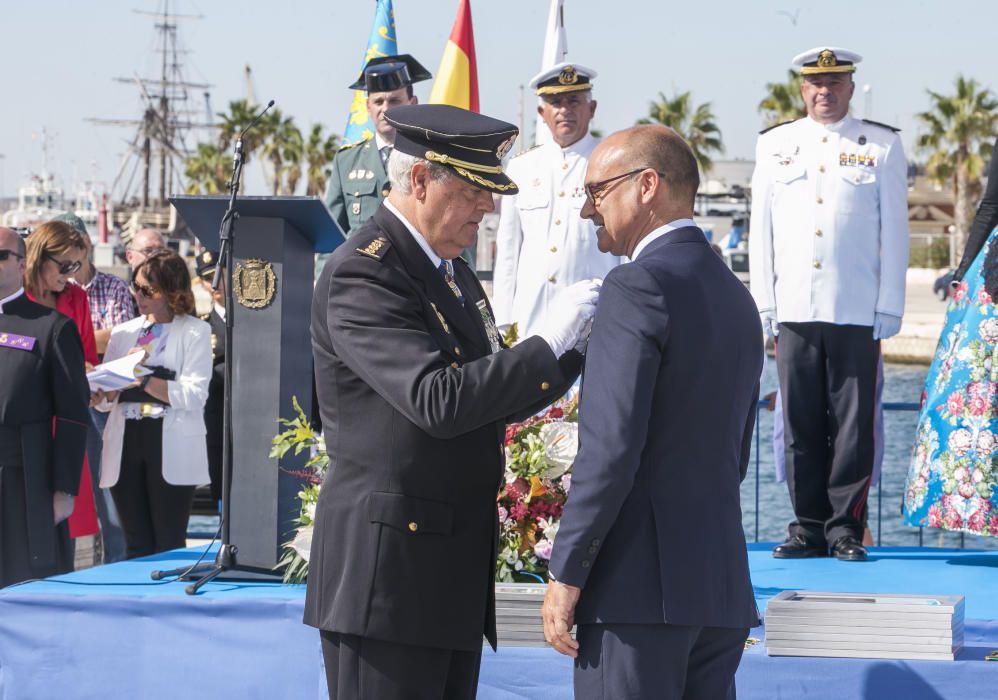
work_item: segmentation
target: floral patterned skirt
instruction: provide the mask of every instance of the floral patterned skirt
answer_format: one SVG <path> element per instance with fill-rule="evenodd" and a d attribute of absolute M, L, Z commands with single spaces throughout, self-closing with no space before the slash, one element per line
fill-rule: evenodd
<path fill-rule="evenodd" d="M 984 288 L 982 266 L 989 247 L 995 244 L 998 229 L 994 230 L 969 269 L 964 279 L 954 291 L 948 304 L 946 322 L 926 379 L 912 459 L 907 476 L 904 494 L 904 518 L 905 524 L 998 537 L 998 412 L 995 407 L 998 384 L 998 307 Z"/>

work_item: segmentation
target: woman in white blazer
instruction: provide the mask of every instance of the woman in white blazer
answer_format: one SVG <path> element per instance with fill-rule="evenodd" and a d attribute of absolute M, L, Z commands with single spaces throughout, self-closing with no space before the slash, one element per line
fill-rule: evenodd
<path fill-rule="evenodd" d="M 203 413 L 212 367 L 210 325 L 194 316 L 194 301 L 187 264 L 171 250 L 155 253 L 135 269 L 132 289 L 141 316 L 113 328 L 104 358 L 105 363 L 137 351 L 146 354 L 141 364 L 152 371 L 121 392 L 98 392 L 93 398 L 98 409 L 111 412 L 104 430 L 100 485 L 110 489 L 124 529 L 128 559 L 184 546 L 194 488 L 209 481 Z"/>

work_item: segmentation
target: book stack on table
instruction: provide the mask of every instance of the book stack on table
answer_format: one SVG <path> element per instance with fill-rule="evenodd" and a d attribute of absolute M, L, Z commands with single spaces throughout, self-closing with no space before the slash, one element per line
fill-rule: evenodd
<path fill-rule="evenodd" d="M 496 584 L 496 615 L 498 642 L 503 646 L 529 646 L 538 647 L 545 646 L 541 608 L 546 590 L 546 586 L 542 584 Z"/>
<path fill-rule="evenodd" d="M 802 591 L 784 591 L 768 601 L 765 616 L 765 644 L 768 655 L 890 659 L 924 659 L 953 660 L 963 644 L 964 626 L 964 597 L 890 594 L 834 593 Z"/>

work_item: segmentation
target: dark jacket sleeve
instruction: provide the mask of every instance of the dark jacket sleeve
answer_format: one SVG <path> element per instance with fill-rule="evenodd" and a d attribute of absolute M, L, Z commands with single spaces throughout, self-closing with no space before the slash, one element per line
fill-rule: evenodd
<path fill-rule="evenodd" d="M 757 383 L 746 419 L 745 427 L 742 438 L 739 468 L 740 474 L 740 480 L 744 481 L 748 470 L 750 459 L 754 429 L 758 413 L 758 406 L 760 391 L 760 385 Z"/>
<path fill-rule="evenodd" d="M 453 368 L 431 333 L 420 300 L 411 287 L 411 282 L 391 266 L 360 255 L 344 260 L 331 277 L 326 312 L 333 349 L 351 370 L 415 425 L 437 439 L 449 439 L 523 411 L 526 407 L 554 400 L 569 379 L 545 341 L 538 337 Z"/>
<path fill-rule="evenodd" d="M 61 319 L 54 336 L 50 365 L 54 412 L 53 459 L 53 490 L 76 495 L 79 488 L 90 418 L 88 410 L 89 400 L 89 389 L 84 366 L 84 351 L 79 333 L 74 323 L 68 319 Z"/>
<path fill-rule="evenodd" d="M 651 275 L 637 263 L 614 268 L 603 283 L 596 317 L 588 348 L 579 418 L 580 450 L 573 467 L 571 490 L 561 522 L 550 562 L 550 571 L 558 581 L 583 588 L 596 558 L 590 551 L 593 541 L 604 541 L 632 489 L 646 442 L 657 373 L 660 366 L 669 331 L 669 311 L 663 294 Z"/>
<path fill-rule="evenodd" d="M 996 140 L 989 169 L 987 187 L 979 206 L 969 234 L 967 243 L 961 260 L 954 276 L 954 281 L 958 282 L 964 278 L 969 268 L 986 242 L 990 233 L 998 223 L 998 140 Z M 994 268 L 995 256 L 988 256 L 991 263 L 987 268 Z M 986 269 L 985 273 L 986 277 L 990 270 Z"/>

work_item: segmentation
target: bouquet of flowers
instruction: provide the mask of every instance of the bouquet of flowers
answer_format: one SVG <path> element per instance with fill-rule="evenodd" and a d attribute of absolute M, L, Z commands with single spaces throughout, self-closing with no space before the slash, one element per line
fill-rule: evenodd
<path fill-rule="evenodd" d="M 506 483 L 498 498 L 500 529 L 500 546 L 496 577 L 498 581 L 546 581 L 548 562 L 571 481 L 570 469 L 575 459 L 578 445 L 578 395 L 570 394 L 543 413 L 507 427 L 505 439 L 506 467 Z"/>
<path fill-rule="evenodd" d="M 277 566 L 284 567 L 284 583 L 303 583 L 307 577 L 315 511 L 321 484 L 330 461 L 321 435 L 315 435 L 295 396 L 292 404 L 297 414 L 294 420 L 279 419 L 279 423 L 286 429 L 272 439 L 270 458 L 279 459 L 292 450 L 296 456 L 308 449 L 310 457 L 301 470 L 288 473 L 304 479 L 303 486 L 298 495 L 301 503 L 301 509 L 297 522 L 298 528 L 294 538 L 283 545 L 284 553 Z"/>

